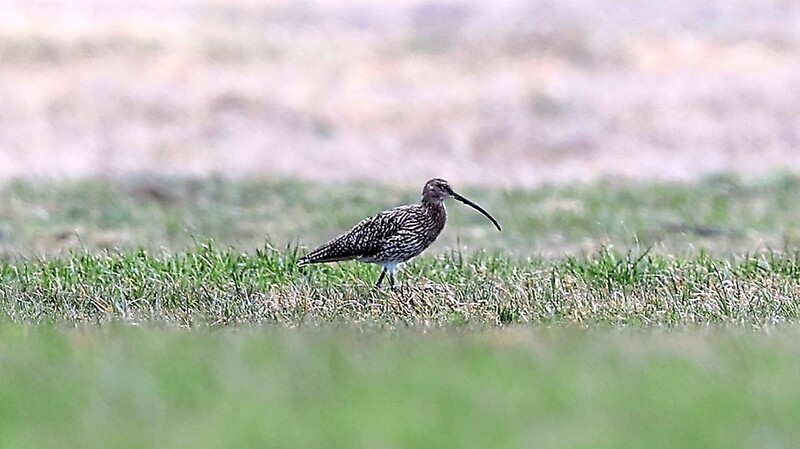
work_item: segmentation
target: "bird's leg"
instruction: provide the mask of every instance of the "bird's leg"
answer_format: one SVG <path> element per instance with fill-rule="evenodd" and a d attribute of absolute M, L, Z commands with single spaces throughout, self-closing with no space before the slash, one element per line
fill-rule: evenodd
<path fill-rule="evenodd" d="M 390 284 L 392 291 L 396 292 L 401 292 L 402 288 L 402 285 L 396 285 L 395 279 L 395 275 L 397 267 L 396 265 L 389 267 L 389 278 Z"/>
<path fill-rule="evenodd" d="M 381 273 L 377 282 L 375 286 L 376 290 L 378 288 L 380 288 L 382 282 L 387 272 L 387 268 L 383 267 Z M 390 279 L 392 279 L 391 276 Z"/>

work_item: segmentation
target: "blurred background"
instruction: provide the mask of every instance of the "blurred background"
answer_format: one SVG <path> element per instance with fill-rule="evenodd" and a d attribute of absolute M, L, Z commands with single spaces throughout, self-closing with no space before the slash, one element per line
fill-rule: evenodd
<path fill-rule="evenodd" d="M 689 180 L 723 171 L 752 175 L 800 168 L 800 2 L 789 0 L 670 1 L 666 0 L 400 1 L 297 1 L 127 0 L 65 1 L 3 0 L 0 23 L 0 181 L 18 177 L 117 177 L 143 173 L 380 182 L 416 186 L 431 176 L 443 176 L 458 184 L 525 186 L 622 176 L 637 179 Z"/>

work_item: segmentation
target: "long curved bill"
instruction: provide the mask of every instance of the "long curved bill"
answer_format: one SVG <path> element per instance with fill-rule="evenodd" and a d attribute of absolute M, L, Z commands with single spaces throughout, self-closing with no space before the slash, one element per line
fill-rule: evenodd
<path fill-rule="evenodd" d="M 457 193 L 453 192 L 452 193 L 453 198 L 473 208 L 481 213 L 489 219 L 500 232 L 502 230 L 500 225 L 496 219 L 484 209 L 482 207 L 468 199 Z"/>

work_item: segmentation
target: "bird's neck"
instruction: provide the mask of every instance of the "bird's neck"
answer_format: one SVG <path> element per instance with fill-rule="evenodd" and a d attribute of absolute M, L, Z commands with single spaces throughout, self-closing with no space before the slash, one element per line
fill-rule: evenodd
<path fill-rule="evenodd" d="M 443 200 L 431 200 L 423 199 L 422 205 L 431 216 L 436 217 L 446 218 L 446 209 Z"/>

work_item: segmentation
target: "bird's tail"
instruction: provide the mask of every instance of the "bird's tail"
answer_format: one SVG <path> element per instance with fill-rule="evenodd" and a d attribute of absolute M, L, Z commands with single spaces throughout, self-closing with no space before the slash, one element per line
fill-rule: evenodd
<path fill-rule="evenodd" d="M 302 266 L 311 264 L 326 263 L 350 260 L 362 257 L 361 252 L 355 252 L 351 247 L 344 245 L 337 239 L 327 243 L 314 250 L 297 260 L 297 266 Z"/>
<path fill-rule="evenodd" d="M 357 257 L 356 256 L 348 255 L 332 255 L 316 254 L 312 253 L 297 260 L 297 266 L 301 267 L 306 265 L 315 264 L 335 262 L 351 260 Z"/>

